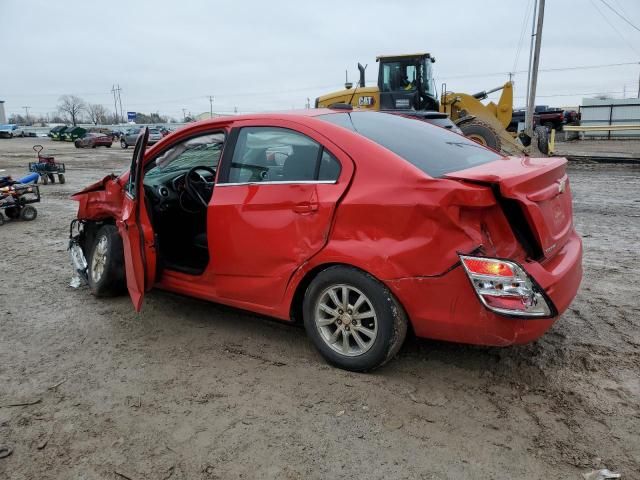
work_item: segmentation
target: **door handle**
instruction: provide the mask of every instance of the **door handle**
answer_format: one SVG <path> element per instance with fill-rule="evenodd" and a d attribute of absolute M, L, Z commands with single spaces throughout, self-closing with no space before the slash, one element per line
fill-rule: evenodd
<path fill-rule="evenodd" d="M 298 203 L 293 206 L 293 212 L 301 214 L 310 213 L 314 212 L 318 210 L 318 203 L 302 202 Z"/>

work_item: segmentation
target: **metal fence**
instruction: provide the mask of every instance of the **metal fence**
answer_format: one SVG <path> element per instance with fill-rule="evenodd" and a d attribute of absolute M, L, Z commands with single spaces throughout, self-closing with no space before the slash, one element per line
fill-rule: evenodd
<path fill-rule="evenodd" d="M 582 126 L 631 125 L 640 125 L 640 102 L 636 103 L 626 103 L 587 105 L 580 106 L 579 110 Z M 622 130 L 608 131 L 605 130 L 601 131 L 588 131 L 583 134 L 585 138 L 640 138 L 640 131 L 636 130 Z"/>

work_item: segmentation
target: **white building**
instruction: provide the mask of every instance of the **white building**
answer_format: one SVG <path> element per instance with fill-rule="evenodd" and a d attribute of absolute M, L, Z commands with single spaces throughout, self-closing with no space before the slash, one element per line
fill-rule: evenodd
<path fill-rule="evenodd" d="M 618 99 L 604 99 L 584 98 L 580 107 L 581 121 L 581 125 L 585 126 L 598 125 L 636 125 L 640 126 L 640 98 Z M 584 132 L 584 138 L 634 138 L 640 137 L 640 130 L 623 130 L 608 132 L 609 131 Z"/>

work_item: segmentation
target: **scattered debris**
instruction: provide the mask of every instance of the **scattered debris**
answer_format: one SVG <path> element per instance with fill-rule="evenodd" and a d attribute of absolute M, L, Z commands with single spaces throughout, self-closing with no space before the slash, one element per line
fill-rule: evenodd
<path fill-rule="evenodd" d="M 48 386 L 48 390 L 54 390 L 58 387 L 63 384 L 67 381 L 67 378 L 66 378 L 61 381 L 49 387 Z"/>
<path fill-rule="evenodd" d="M 383 426 L 388 429 L 391 430 L 396 430 L 401 428 L 405 425 L 404 424 L 403 420 L 398 417 L 393 417 L 389 418 L 386 418 L 383 422 Z"/>
<path fill-rule="evenodd" d="M 46 446 L 48 444 L 49 438 L 47 437 L 38 444 L 37 447 L 38 450 L 43 450 Z"/>
<path fill-rule="evenodd" d="M 11 407 L 28 406 L 37 404 L 41 402 L 42 400 L 43 399 L 39 398 L 38 399 L 15 403 L 7 404 L 0 406 L 3 407 Z"/>
<path fill-rule="evenodd" d="M 0 446 L 0 459 L 5 458 L 11 455 L 13 452 L 12 448 L 11 448 L 7 446 Z"/>
<path fill-rule="evenodd" d="M 606 468 L 599 470 L 593 470 L 589 472 L 582 475 L 585 480 L 601 480 L 614 479 L 621 478 L 621 474 L 612 472 Z"/>
<path fill-rule="evenodd" d="M 117 471 L 118 470 L 114 470 L 114 474 L 115 474 L 120 477 L 125 479 L 126 480 L 133 480 L 132 478 L 122 473 Z"/>
<path fill-rule="evenodd" d="M 336 417 L 340 417 L 344 415 L 345 414 L 345 410 L 341 410 L 336 413 Z"/>
<path fill-rule="evenodd" d="M 283 362 L 271 360 L 260 355 L 245 351 L 244 349 L 228 346 L 223 350 L 227 353 L 249 357 L 277 367 L 286 366 L 287 364 Z"/>

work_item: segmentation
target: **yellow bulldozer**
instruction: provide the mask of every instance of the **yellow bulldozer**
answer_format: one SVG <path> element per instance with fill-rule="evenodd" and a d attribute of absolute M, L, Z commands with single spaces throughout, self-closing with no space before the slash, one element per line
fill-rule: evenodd
<path fill-rule="evenodd" d="M 375 61 L 379 64 L 377 86 L 366 87 L 365 82 L 365 68 L 358 62 L 359 82 L 355 87 L 347 81 L 343 90 L 318 97 L 315 102 L 315 107 L 330 107 L 337 104 L 348 104 L 360 108 L 401 114 L 429 121 L 447 116 L 459 127 L 464 135 L 482 144 L 499 151 L 514 155 L 521 154 L 524 147 L 511 133 L 506 130 L 512 118 L 513 106 L 513 86 L 510 81 L 499 87 L 471 95 L 466 93 L 448 92 L 444 84 L 439 100 L 437 94 L 432 65 L 436 60 L 428 53 L 398 55 L 378 56 Z M 503 90 L 497 104 L 493 102 L 482 103 L 490 94 L 501 90 Z"/>

